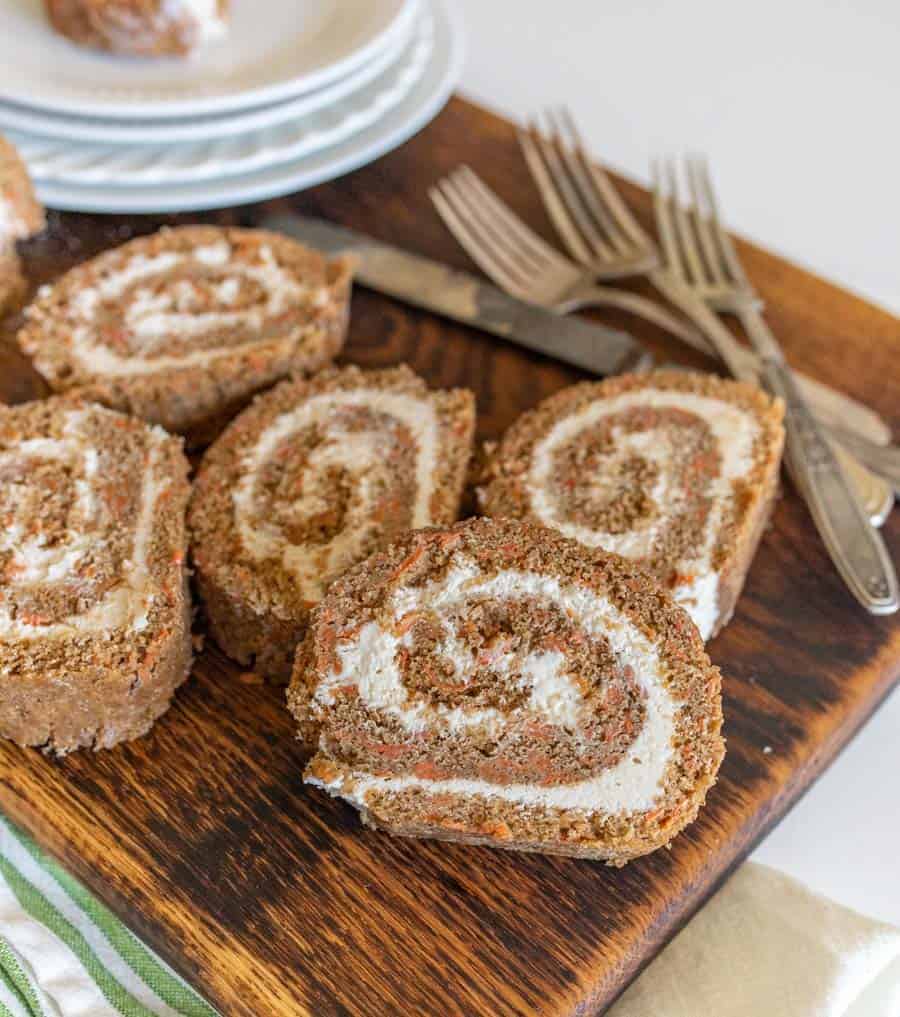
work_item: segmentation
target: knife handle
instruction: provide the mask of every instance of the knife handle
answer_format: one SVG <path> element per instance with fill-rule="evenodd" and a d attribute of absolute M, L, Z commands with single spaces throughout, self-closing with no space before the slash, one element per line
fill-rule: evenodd
<path fill-rule="evenodd" d="M 838 570 L 851 591 L 865 608 L 873 614 L 891 614 L 900 606 L 897 577 L 881 537 L 863 512 L 828 442 L 822 434 L 789 369 L 779 356 L 762 357 L 763 372 L 771 391 L 783 398 L 786 409 L 786 435 L 788 462 L 794 479 L 803 494 L 818 529 Z"/>

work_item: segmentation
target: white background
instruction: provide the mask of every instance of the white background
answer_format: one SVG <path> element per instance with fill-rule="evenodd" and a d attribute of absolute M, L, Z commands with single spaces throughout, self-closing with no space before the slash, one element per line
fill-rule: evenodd
<path fill-rule="evenodd" d="M 619 0 L 453 0 L 466 24 L 469 53 L 461 87 L 475 99 L 521 118 L 559 101 L 569 104 L 598 157 L 635 178 L 646 179 L 651 156 L 701 150 L 709 156 L 729 219 L 737 230 L 900 313 L 900 6 L 891 0 Z"/>
<path fill-rule="evenodd" d="M 738 231 L 900 313 L 900 9 L 895 0 L 765 0 L 740 4 L 730 0 L 449 0 L 458 6 L 467 28 L 468 54 L 461 90 L 482 103 L 519 118 L 561 101 L 569 105 L 596 154 L 614 167 L 645 181 L 652 155 L 707 152 L 729 220 Z M 757 859 L 786 870 L 819 891 L 860 910 L 900 924 L 900 695 L 897 691 L 838 760 L 755 853 Z"/>

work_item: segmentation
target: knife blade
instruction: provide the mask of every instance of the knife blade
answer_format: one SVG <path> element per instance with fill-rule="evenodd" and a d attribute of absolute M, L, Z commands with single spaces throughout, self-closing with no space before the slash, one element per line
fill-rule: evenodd
<path fill-rule="evenodd" d="M 324 220 L 293 214 L 267 215 L 260 227 L 285 234 L 330 255 L 351 254 L 357 263 L 354 279 L 368 288 L 485 331 L 538 352 L 598 374 L 612 374 L 651 365 L 653 357 L 627 333 L 573 317 L 562 317 L 536 306 L 513 298 L 490 284 L 471 275 Z"/>

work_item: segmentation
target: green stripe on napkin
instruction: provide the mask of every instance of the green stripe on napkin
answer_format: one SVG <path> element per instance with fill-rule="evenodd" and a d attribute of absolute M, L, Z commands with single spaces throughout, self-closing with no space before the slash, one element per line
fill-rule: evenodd
<path fill-rule="evenodd" d="M 216 1017 L 217 1012 L 195 993 L 104 906 L 22 833 L 0 816 L 0 1017 L 66 1017 L 75 1014 L 97 1017 Z"/>

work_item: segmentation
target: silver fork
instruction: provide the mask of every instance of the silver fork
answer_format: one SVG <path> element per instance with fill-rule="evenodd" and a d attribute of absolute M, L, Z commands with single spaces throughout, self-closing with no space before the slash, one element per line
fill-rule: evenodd
<path fill-rule="evenodd" d="M 687 161 L 686 173 L 692 204 L 686 207 L 680 200 L 678 177 L 673 161 L 654 166 L 654 206 L 666 273 L 680 286 L 738 318 L 760 360 L 763 379 L 770 390 L 784 400 L 786 411 L 786 456 L 790 472 L 844 581 L 865 608 L 875 614 L 889 614 L 900 608 L 897 578 L 880 535 L 869 521 L 841 467 L 830 443 L 824 436 L 794 378 L 777 341 L 761 315 L 761 303 L 743 269 L 728 233 L 723 229 L 706 163 L 696 158 Z M 747 370 L 734 358 L 732 344 L 725 344 L 717 351 L 738 377 Z"/>
<path fill-rule="evenodd" d="M 668 314 L 659 306 L 627 292 L 597 287 L 592 278 L 549 246 L 501 201 L 469 167 L 461 167 L 430 189 L 432 201 L 447 226 L 483 271 L 507 292 L 523 300 L 563 313 L 596 302 L 598 293 L 603 295 L 605 304 L 633 309 L 675 332 L 676 322 L 658 321 L 658 316 Z M 742 376 L 756 381 L 758 366 L 750 351 L 742 347 L 697 294 L 676 285 L 660 264 L 660 257 L 649 238 L 645 238 L 644 254 L 628 257 L 628 265 L 647 263 L 647 255 L 657 267 L 650 270 L 650 277 L 665 296 L 715 338 L 718 349 L 730 342 L 730 363 L 738 365 Z M 880 526 L 894 503 L 892 487 L 844 453 L 839 452 L 869 517 Z M 699 334 L 684 334 L 680 336 L 697 345 L 702 340 Z M 635 222 L 631 234 L 644 236 Z M 704 347 L 715 355 L 715 346 Z M 627 216 L 624 206 L 617 214 Z"/>
<path fill-rule="evenodd" d="M 655 302 L 627 291 L 596 285 L 593 275 L 555 250 L 526 225 L 468 166 L 460 166 L 429 190 L 432 201 L 449 229 L 483 271 L 512 296 L 564 314 L 586 307 L 613 307 L 635 314 L 688 342 L 702 342 L 702 338 L 692 326 Z"/>
<path fill-rule="evenodd" d="M 695 332 L 682 337 L 704 351 L 715 355 L 715 348 L 729 341 L 730 332 L 693 294 L 684 295 L 675 288 L 661 263 L 656 245 L 637 222 L 603 169 L 589 157 L 573 119 L 566 109 L 545 113 L 547 129 L 542 132 L 534 121 L 518 134 L 523 154 L 549 214 L 570 255 L 596 279 L 619 278 L 633 274 L 643 274 L 699 328 L 701 335 Z M 878 416 L 855 401 L 801 374 L 800 385 L 819 417 L 852 453 L 900 493 L 900 448 L 889 444 L 889 433 Z M 887 514 L 893 501 L 884 486 L 854 472 L 854 478 L 869 488 L 865 500 L 873 515 Z M 732 358 L 757 373 L 760 367 L 752 351 L 737 343 Z"/>

